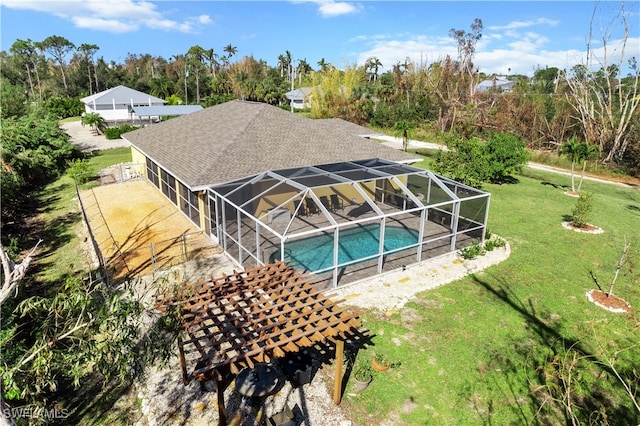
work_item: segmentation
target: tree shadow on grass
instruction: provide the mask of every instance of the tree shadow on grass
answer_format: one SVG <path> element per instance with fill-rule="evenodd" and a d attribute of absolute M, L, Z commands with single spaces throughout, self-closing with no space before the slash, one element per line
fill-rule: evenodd
<path fill-rule="evenodd" d="M 491 414 L 495 405 L 504 405 L 505 399 L 511 400 L 510 406 L 518 418 L 525 424 L 570 424 L 574 421 L 584 424 L 604 423 L 612 425 L 638 424 L 640 413 L 635 411 L 631 403 L 625 405 L 628 395 L 611 367 L 581 341 L 562 332 L 563 327 L 559 316 L 540 311 L 531 300 L 523 301 L 510 289 L 510 284 L 497 276 L 485 281 L 475 274 L 471 278 L 492 295 L 506 304 L 522 317 L 528 330 L 527 336 L 513 342 L 512 349 L 502 350 L 489 350 L 488 357 L 492 364 L 489 369 L 495 371 L 499 369 L 506 384 L 495 380 L 495 387 L 501 389 L 504 399 L 486 402 L 486 407 L 478 407 L 476 411 L 485 419 L 483 423 L 492 424 Z M 626 369 L 618 366 L 618 373 L 629 382 L 637 384 L 638 376 L 632 365 Z M 528 388 L 528 396 L 517 391 L 524 388 Z M 533 420 L 526 412 L 535 413 Z M 522 408 L 528 403 L 528 411 Z"/>

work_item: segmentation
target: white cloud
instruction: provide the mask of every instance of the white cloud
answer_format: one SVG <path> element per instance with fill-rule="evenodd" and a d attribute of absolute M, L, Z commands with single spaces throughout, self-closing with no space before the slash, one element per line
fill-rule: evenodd
<path fill-rule="evenodd" d="M 373 43 L 372 47 L 360 53 L 357 57 L 357 64 L 362 66 L 369 57 L 377 57 L 383 65 L 380 72 L 384 72 L 392 69 L 393 65 L 404 62 L 407 57 L 414 63 L 422 63 L 426 65 L 444 59 L 445 55 L 457 56 L 457 50 L 452 40 L 448 37 L 411 36 L 410 38 L 401 40 L 384 40 Z"/>
<path fill-rule="evenodd" d="M 97 18 L 87 17 L 72 17 L 71 19 L 75 26 L 79 28 L 89 29 L 114 33 L 122 33 L 131 32 L 136 30 L 139 28 L 134 24 L 128 24 L 114 20 Z"/>
<path fill-rule="evenodd" d="M 318 5 L 318 10 L 323 17 L 332 17 L 350 14 L 359 12 L 361 8 L 360 4 L 349 2 L 337 2 L 333 0 L 294 0 L 291 2 L 295 4 L 304 3 L 312 3 Z"/>
<path fill-rule="evenodd" d="M 523 21 L 514 21 L 502 26 L 490 26 L 486 28 L 493 31 L 512 30 L 516 29 L 525 28 L 537 25 L 545 25 L 554 26 L 558 25 L 559 21 L 549 19 L 545 18 L 536 18 L 538 19 Z"/>
<path fill-rule="evenodd" d="M 142 27 L 167 31 L 177 31 L 187 33 L 195 32 L 201 26 L 213 22 L 207 14 L 188 18 L 182 21 L 169 19 L 158 9 L 157 4 L 142 0 L 114 0 L 110 1 L 98 0 L 41 1 L 19 0 L 3 0 L 3 6 L 16 9 L 32 10 L 51 14 L 74 23 L 78 28 L 91 29 L 115 33 L 122 33 L 135 31 Z"/>

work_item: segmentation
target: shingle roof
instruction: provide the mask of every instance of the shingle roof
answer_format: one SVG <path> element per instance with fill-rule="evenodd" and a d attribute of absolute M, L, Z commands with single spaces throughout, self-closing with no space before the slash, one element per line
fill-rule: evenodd
<path fill-rule="evenodd" d="M 111 105 L 115 102 L 117 104 L 144 104 L 148 105 L 159 104 L 166 104 L 164 100 L 125 86 L 118 86 L 81 99 L 84 104 Z"/>
<path fill-rule="evenodd" d="M 378 136 L 382 135 L 382 134 L 366 127 L 357 124 L 338 118 L 322 119 L 325 122 L 329 125 L 342 129 L 353 135 L 364 137 L 371 137 Z"/>
<path fill-rule="evenodd" d="M 412 155 L 354 135 L 337 126 L 328 125 L 326 121 L 309 119 L 267 104 L 234 100 L 123 135 L 127 141 L 192 189 L 230 181 L 270 170 L 373 158 L 380 158 L 401 162 L 412 162 L 418 159 Z"/>

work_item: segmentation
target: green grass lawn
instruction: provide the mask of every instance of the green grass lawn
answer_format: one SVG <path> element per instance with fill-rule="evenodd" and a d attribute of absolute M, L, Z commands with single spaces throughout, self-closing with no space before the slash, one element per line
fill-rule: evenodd
<path fill-rule="evenodd" d="M 507 260 L 480 273 L 419 295 L 401 310 L 389 316 L 369 310 L 362 317 L 364 326 L 370 330 L 375 345 L 365 352 L 380 351 L 399 366 L 377 374 L 367 390 L 355 393 L 349 383 L 342 403 L 357 425 L 376 424 L 549 424 L 568 423 L 556 404 L 542 402 L 550 389 L 552 397 L 561 398 L 558 378 L 572 370 L 576 382 L 573 392 L 577 412 L 582 413 L 602 406 L 610 424 L 638 424 L 640 417 L 610 367 L 599 365 L 610 356 L 615 359 L 614 367 L 630 378 L 638 377 L 640 331 L 637 320 L 600 309 L 586 299 L 585 292 L 595 287 L 590 271 L 608 288 L 625 240 L 632 244 L 630 265 L 637 267 L 640 256 L 640 191 L 611 185 L 584 181 L 583 190 L 594 193 L 595 205 L 592 223 L 604 229 L 601 235 L 582 234 L 563 229 L 560 224 L 571 211 L 577 199 L 562 194 L 570 186 L 570 177 L 526 169 L 518 184 L 487 185 L 484 189 L 492 193 L 488 229 L 509 241 L 512 252 Z M 46 188 L 42 194 L 41 219 L 46 221 L 56 239 L 48 241 L 40 272 L 53 282 L 83 268 L 82 254 L 78 252 L 77 227 L 81 225 L 73 181 L 65 176 Z M 624 298 L 634 307 L 640 306 L 640 288 L 637 270 L 625 267 L 618 279 L 614 293 Z M 95 171 L 117 163 L 131 161 L 130 148 L 121 148 L 101 152 L 89 160 Z M 603 424 L 602 419 L 596 417 L 593 424 Z"/>
<path fill-rule="evenodd" d="M 559 404 L 543 401 L 549 394 L 559 399 L 563 388 L 558 378 L 574 373 L 573 410 L 582 419 L 601 407 L 610 424 L 637 424 L 640 416 L 611 369 L 598 364 L 609 357 L 617 359 L 613 366 L 637 381 L 640 362 L 640 334 L 637 320 L 599 308 L 587 300 L 585 292 L 596 287 L 589 273 L 594 273 L 606 292 L 626 240 L 632 243 L 630 266 L 640 261 L 640 191 L 601 183 L 585 182 L 582 189 L 594 193 L 595 205 L 592 223 L 604 229 L 601 235 L 575 233 L 560 227 L 566 215 L 570 215 L 576 199 L 562 194 L 570 184 L 570 178 L 526 169 L 518 184 L 488 185 L 484 188 L 492 194 L 488 229 L 509 241 L 513 253 L 503 263 L 446 286 L 420 294 L 402 310 L 390 316 L 366 312 L 362 321 L 372 334 L 375 346 L 366 351 L 381 351 L 401 365 L 386 372 L 378 373 L 369 387 L 361 393 L 347 392 L 344 402 L 358 425 L 386 419 L 389 424 L 554 424 L 566 422 Z M 635 307 L 640 306 L 640 290 L 638 272 L 626 267 L 618 279 L 614 292 Z M 592 417 L 596 424 L 603 424 L 604 417 Z"/>
<path fill-rule="evenodd" d="M 43 232 L 43 243 L 47 249 L 44 256 L 40 257 L 37 269 L 39 279 L 46 282 L 63 282 L 65 278 L 88 270 L 87 256 L 83 252 L 83 247 L 79 243 L 78 236 L 84 232 L 74 181 L 71 177 L 65 175 L 44 188 L 39 194 L 40 208 L 39 219 L 45 224 Z M 100 170 L 112 165 L 124 162 L 131 162 L 131 149 L 127 147 L 100 151 L 88 159 L 91 168 L 96 175 Z M 86 185 L 96 185 L 95 180 Z"/>

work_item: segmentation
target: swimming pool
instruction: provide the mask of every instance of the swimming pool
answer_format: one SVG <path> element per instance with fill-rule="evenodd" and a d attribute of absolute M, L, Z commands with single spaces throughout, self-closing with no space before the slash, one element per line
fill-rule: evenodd
<path fill-rule="evenodd" d="M 330 233 L 292 241 L 285 243 L 285 260 L 289 260 L 295 267 L 306 269 L 313 272 L 328 268 L 333 265 L 333 233 Z M 380 224 L 369 224 L 358 226 L 341 231 L 338 250 L 338 263 L 356 262 L 378 253 L 379 247 Z M 418 231 L 413 229 L 394 226 L 386 226 L 384 236 L 384 250 L 388 251 L 410 246 L 417 243 L 419 235 Z M 280 253 L 277 251 L 270 256 L 271 263 L 280 257 Z"/>

